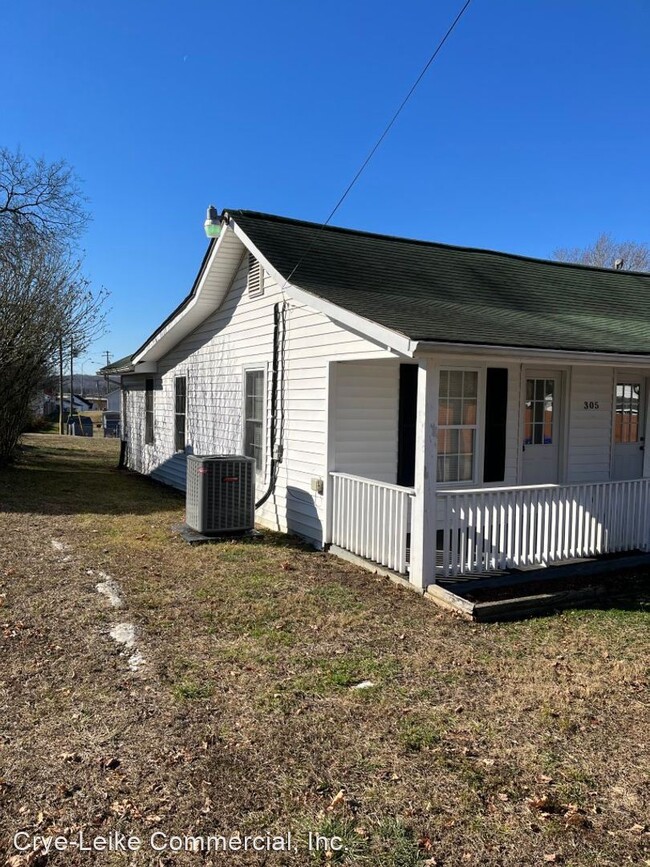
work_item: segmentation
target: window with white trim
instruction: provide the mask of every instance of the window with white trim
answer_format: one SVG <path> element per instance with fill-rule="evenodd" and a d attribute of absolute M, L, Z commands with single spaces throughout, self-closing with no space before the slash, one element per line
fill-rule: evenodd
<path fill-rule="evenodd" d="M 440 391 L 439 389 L 437 479 L 439 483 L 470 482 L 474 479 L 474 472 L 477 436 L 478 390 L 478 372 L 470 370 L 450 370 L 440 370 Z"/>
<path fill-rule="evenodd" d="M 245 370 L 244 423 L 244 454 L 255 459 L 257 472 L 261 471 L 263 467 L 264 449 L 264 398 L 265 376 L 264 370 L 260 369 Z"/>
<path fill-rule="evenodd" d="M 187 402 L 187 377 L 178 375 L 175 379 L 175 448 L 177 452 L 185 450 L 186 442 L 186 424 Z"/>
<path fill-rule="evenodd" d="M 145 380 L 145 444 L 154 444 L 154 381 L 152 377 Z"/>

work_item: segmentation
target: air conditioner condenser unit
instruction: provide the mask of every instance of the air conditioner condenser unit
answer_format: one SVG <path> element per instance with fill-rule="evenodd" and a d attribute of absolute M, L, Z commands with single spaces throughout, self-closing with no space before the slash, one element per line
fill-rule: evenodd
<path fill-rule="evenodd" d="M 256 463 L 253 458 L 234 455 L 215 455 L 209 456 L 187 455 L 186 523 L 193 530 L 205 535 L 221 535 L 249 531 L 254 528 Z"/>

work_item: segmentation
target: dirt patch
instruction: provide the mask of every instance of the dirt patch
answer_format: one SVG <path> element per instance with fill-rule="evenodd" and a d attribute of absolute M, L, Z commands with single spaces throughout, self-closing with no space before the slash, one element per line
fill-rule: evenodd
<path fill-rule="evenodd" d="M 20 465 L 0 472 L 0 852 L 14 857 L 13 834 L 85 833 L 182 834 L 294 832 L 299 853 L 234 852 L 226 858 L 198 852 L 113 854 L 50 853 L 46 865 L 182 865 L 186 864 L 281 865 L 339 864 L 402 867 L 421 864 L 516 867 L 554 862 L 579 867 L 645 863 L 650 857 L 647 817 L 650 811 L 648 680 L 648 610 L 643 602 L 567 612 L 556 617 L 493 625 L 471 624 L 440 612 L 416 595 L 282 536 L 266 533 L 263 540 L 191 548 L 170 532 L 182 519 L 183 499 L 133 474 L 116 472 L 117 445 L 99 440 L 29 436 Z M 123 593 L 124 609 L 102 604 L 87 569 L 110 575 Z M 302 849 L 309 832 L 342 836 L 346 849 L 329 857 Z M 134 648 L 127 650 L 108 637 L 118 618 L 136 627 Z M 147 673 L 131 671 L 124 658 L 137 652 L 142 635 Z M 72 546 L 66 553 L 50 546 L 52 536 Z"/>

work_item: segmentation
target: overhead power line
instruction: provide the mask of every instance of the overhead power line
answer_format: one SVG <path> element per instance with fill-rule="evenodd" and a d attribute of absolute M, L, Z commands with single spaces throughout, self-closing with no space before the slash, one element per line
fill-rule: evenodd
<path fill-rule="evenodd" d="M 292 277 L 313 247 L 319 232 L 327 226 L 345 200 L 388 134 L 431 66 L 470 5 L 471 0 L 467 0 L 462 7 L 429 58 L 409 90 L 394 113 L 386 126 L 352 179 L 323 223 L 318 227 L 310 244 L 305 252 L 294 267 L 285 281 L 285 285 L 289 283 Z"/>

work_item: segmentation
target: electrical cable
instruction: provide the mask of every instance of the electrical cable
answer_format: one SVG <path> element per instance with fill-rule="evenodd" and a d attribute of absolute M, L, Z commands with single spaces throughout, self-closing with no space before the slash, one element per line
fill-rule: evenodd
<path fill-rule="evenodd" d="M 270 450 L 270 474 L 268 486 L 261 498 L 255 504 L 255 509 L 259 508 L 267 501 L 274 491 L 277 480 L 279 467 L 283 457 L 277 450 L 282 449 L 285 423 L 284 390 L 287 321 L 286 301 L 275 305 L 274 316 L 273 358 L 271 410 L 272 424 Z M 313 248 L 319 233 L 327 226 L 345 200 L 383 142 L 444 45 L 460 21 L 472 0 L 466 1 L 429 58 L 413 84 L 352 179 L 323 223 L 317 227 L 309 245 L 287 277 L 280 291 L 284 290 L 295 273 Z M 280 419 L 279 432 L 276 417 L 279 395 Z"/>
<path fill-rule="evenodd" d="M 327 226 L 345 200 L 381 145 L 441 50 L 460 21 L 470 4 L 471 0 L 466 1 L 429 58 L 413 84 L 356 173 L 338 200 L 326 219 L 315 231 L 311 242 L 286 279 L 284 286 L 289 284 L 293 276 L 313 247 L 320 231 Z"/>

